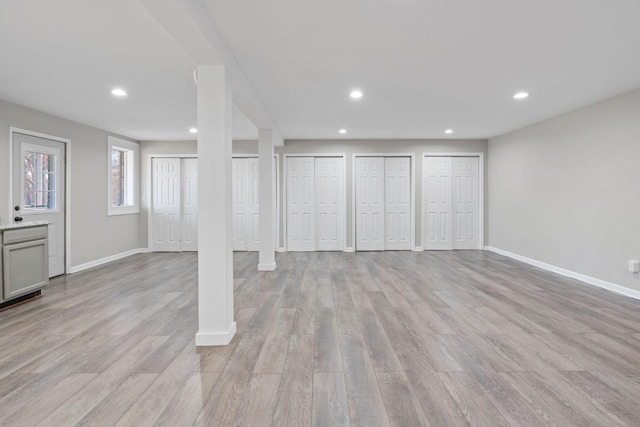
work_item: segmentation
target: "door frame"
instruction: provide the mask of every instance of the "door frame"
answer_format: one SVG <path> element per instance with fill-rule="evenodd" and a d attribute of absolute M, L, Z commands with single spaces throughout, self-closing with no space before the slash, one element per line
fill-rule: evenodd
<path fill-rule="evenodd" d="M 65 175 L 65 198 L 64 221 L 65 230 L 64 255 L 64 274 L 69 274 L 71 271 L 71 216 L 70 212 L 71 192 L 71 139 L 61 137 L 11 126 L 9 129 L 9 177 L 9 213 L 7 217 L 12 223 L 13 219 L 13 213 L 12 209 L 13 203 L 13 156 L 14 134 L 17 133 L 45 139 L 51 140 L 65 144 L 65 157 L 64 161 Z"/>
<path fill-rule="evenodd" d="M 283 156 L 283 165 L 282 192 L 283 196 L 282 213 L 282 217 L 284 220 L 282 225 L 283 233 L 283 247 L 285 252 L 288 252 L 287 241 L 287 201 L 286 197 L 287 193 L 287 159 L 290 157 L 313 157 L 314 159 L 318 157 L 337 157 L 342 159 L 342 164 L 344 176 L 343 189 L 343 198 L 344 208 L 342 221 L 345 226 L 343 230 L 343 252 L 350 252 L 347 247 L 347 226 L 347 214 L 346 210 L 347 204 L 347 184 L 346 157 L 346 153 L 285 153 Z"/>
<path fill-rule="evenodd" d="M 356 172 L 356 157 L 409 157 L 411 170 L 410 179 L 411 186 L 410 193 L 410 241 L 411 251 L 419 251 L 423 249 L 415 246 L 416 217 L 416 191 L 415 174 L 416 170 L 415 163 L 415 153 L 399 153 L 354 153 L 352 156 L 352 212 L 352 246 L 349 251 L 351 252 L 355 251 L 356 245 Z"/>
<path fill-rule="evenodd" d="M 426 157 L 477 157 L 479 165 L 478 174 L 478 180 L 479 192 L 478 197 L 479 211 L 478 215 L 479 243 L 477 250 L 484 250 L 485 223 L 484 207 L 485 185 L 484 160 L 484 152 L 422 152 L 422 187 L 421 216 L 422 231 L 421 242 L 424 251 L 424 243 L 426 240 L 426 217 L 424 209 L 424 202 L 426 199 L 426 187 L 424 184 L 424 171 L 426 168 Z"/>

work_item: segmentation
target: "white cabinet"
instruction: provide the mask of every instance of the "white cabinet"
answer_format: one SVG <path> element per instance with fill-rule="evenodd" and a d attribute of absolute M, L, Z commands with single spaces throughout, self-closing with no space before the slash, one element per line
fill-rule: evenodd
<path fill-rule="evenodd" d="M 49 256 L 48 249 L 48 234 L 47 225 L 38 225 L 34 226 L 22 225 L 16 228 L 0 229 L 1 243 L 1 264 L 0 284 L 2 288 L 2 298 L 0 302 L 11 300 L 40 289 L 48 283 Z"/>

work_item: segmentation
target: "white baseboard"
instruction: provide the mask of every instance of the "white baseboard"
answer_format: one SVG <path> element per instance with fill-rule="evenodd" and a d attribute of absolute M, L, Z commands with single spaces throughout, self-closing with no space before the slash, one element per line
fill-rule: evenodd
<path fill-rule="evenodd" d="M 490 246 L 484 246 L 485 250 L 499 254 L 525 263 L 542 269 L 568 277 L 573 278 L 588 284 L 611 291 L 618 294 L 640 300 L 640 292 L 626 287 L 602 280 L 569 270 L 526 257 Z"/>
<path fill-rule="evenodd" d="M 72 266 L 69 273 L 73 274 L 94 267 L 127 257 L 133 255 L 141 253 L 147 253 L 151 251 L 147 248 L 139 248 L 113 255 L 76 266 Z"/>
<path fill-rule="evenodd" d="M 355 252 L 353 247 L 345 247 L 343 251 L 343 252 L 350 253 Z"/>
<path fill-rule="evenodd" d="M 416 251 L 418 252 L 423 251 L 423 248 L 419 246 L 414 246 L 416 247 L 413 247 L 412 251 Z"/>
<path fill-rule="evenodd" d="M 276 262 L 272 262 L 274 263 L 262 264 L 258 264 L 258 271 L 274 271 L 276 268 Z"/>
<path fill-rule="evenodd" d="M 236 332 L 236 323 L 234 321 L 227 332 L 209 333 L 198 332 L 195 337 L 195 346 L 219 346 L 228 345 L 233 338 Z"/>
<path fill-rule="evenodd" d="M 285 248 L 284 247 L 280 247 L 276 249 L 276 252 L 282 253 L 286 252 Z"/>

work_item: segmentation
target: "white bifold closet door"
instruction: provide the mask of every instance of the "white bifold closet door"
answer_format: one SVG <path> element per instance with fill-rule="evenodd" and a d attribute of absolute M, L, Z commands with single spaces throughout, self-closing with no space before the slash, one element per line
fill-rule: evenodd
<path fill-rule="evenodd" d="M 411 244 L 410 233 L 411 231 L 411 201 L 410 190 L 411 186 L 410 171 L 410 158 L 404 157 L 387 157 L 385 161 L 385 234 L 386 238 L 385 247 L 386 250 L 411 250 Z"/>
<path fill-rule="evenodd" d="M 153 158 L 152 163 L 152 223 L 151 250 L 156 251 L 197 251 L 197 212 L 198 208 L 197 197 L 197 159 L 163 158 Z"/>
<path fill-rule="evenodd" d="M 344 192 L 343 194 L 344 182 L 343 163 L 341 158 L 315 158 L 315 187 L 316 205 L 316 250 L 322 251 L 343 250 L 343 245 L 342 241 L 344 221 L 343 209 L 344 205 Z"/>
<path fill-rule="evenodd" d="M 373 250 L 411 250 L 411 184 L 410 157 L 356 157 L 355 169 L 356 189 L 356 250 L 362 251 Z"/>
<path fill-rule="evenodd" d="M 232 180 L 233 186 L 232 195 L 233 207 L 232 205 L 233 228 L 233 250 L 238 251 L 255 251 L 259 250 L 259 167 L 258 158 L 232 158 Z"/>
<path fill-rule="evenodd" d="M 423 204 L 424 220 L 423 226 L 425 231 L 424 245 L 427 250 L 480 249 L 479 226 L 479 157 L 467 157 L 427 156 L 424 160 L 423 176 L 424 200 Z"/>
<path fill-rule="evenodd" d="M 287 250 L 292 251 L 317 251 L 343 250 L 344 220 L 344 174 L 342 158 L 334 157 L 288 157 L 286 165 L 287 169 Z"/>

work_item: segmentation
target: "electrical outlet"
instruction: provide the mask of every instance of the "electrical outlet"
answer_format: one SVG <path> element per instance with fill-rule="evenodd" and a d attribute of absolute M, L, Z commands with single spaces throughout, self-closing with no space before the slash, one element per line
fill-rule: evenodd
<path fill-rule="evenodd" d="M 640 272 L 640 262 L 636 260 L 629 260 L 628 263 L 628 268 L 629 272 L 636 273 Z"/>

